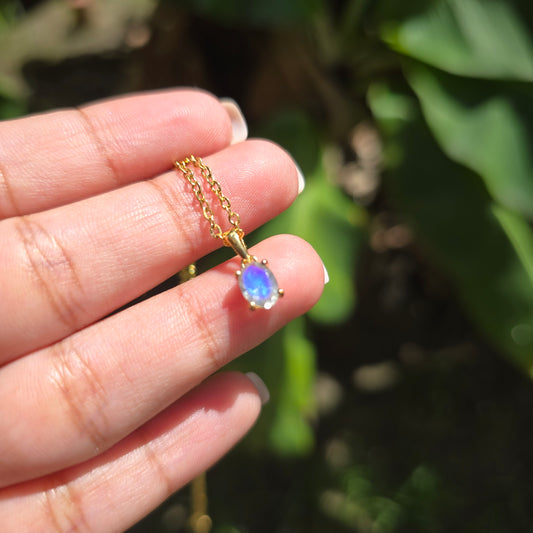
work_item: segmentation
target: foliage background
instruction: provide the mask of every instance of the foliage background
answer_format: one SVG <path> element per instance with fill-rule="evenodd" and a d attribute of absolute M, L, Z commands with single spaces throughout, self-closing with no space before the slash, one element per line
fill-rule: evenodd
<path fill-rule="evenodd" d="M 328 532 L 501 532 L 533 530 L 533 436 L 531 431 L 533 404 L 533 159 L 533 8 L 528 0 L 292 0 L 58 0 L 26 1 L 4 0 L 0 2 L 0 117 L 6 118 L 128 92 L 180 85 L 198 86 L 239 101 L 254 135 L 275 139 L 292 153 L 308 178 L 305 192 L 286 213 L 257 232 L 255 240 L 277 232 L 297 233 L 312 242 L 325 261 L 331 280 L 320 303 L 307 315 L 234 364 L 238 369 L 257 371 L 273 393 L 259 423 L 241 445 L 208 473 L 209 512 L 217 533 Z M 190 505 L 188 490 L 183 490 L 130 531 L 186 531 Z M 204 260 L 203 268 L 222 258 L 216 254 Z"/>

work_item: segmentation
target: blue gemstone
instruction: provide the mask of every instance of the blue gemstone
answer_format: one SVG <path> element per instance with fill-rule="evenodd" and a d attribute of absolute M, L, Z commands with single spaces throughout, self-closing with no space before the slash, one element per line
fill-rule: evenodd
<path fill-rule="evenodd" d="M 247 264 L 243 269 L 239 280 L 239 285 L 244 298 L 249 302 L 257 307 L 269 309 L 275 304 L 279 296 L 278 289 L 278 285 L 276 280 L 269 268 L 262 264 L 255 261 Z"/>

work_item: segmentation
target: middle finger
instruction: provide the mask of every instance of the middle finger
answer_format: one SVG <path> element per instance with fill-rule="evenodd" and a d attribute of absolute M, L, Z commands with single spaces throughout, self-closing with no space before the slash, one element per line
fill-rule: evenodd
<path fill-rule="evenodd" d="M 146 182 L 141 182 L 67 206 L 25 217 L 9 219 L 0 223 L 0 260 L 9 283 L 3 290 L 0 306 L 0 364 L 28 352 L 50 344 L 97 320 L 139 296 L 200 256 L 214 249 L 220 243 L 210 236 L 208 225 L 184 177 L 172 172 Z M 206 159 L 236 211 L 240 214 L 243 228 L 247 231 L 260 225 L 286 208 L 297 194 L 297 170 L 289 156 L 278 147 L 266 141 L 248 141 L 228 148 Z M 213 202 L 215 215 L 220 212 Z"/>

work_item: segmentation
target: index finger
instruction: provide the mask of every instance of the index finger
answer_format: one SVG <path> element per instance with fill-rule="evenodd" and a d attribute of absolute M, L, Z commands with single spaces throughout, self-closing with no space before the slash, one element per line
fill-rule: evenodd
<path fill-rule="evenodd" d="M 80 108 L 53 112 L 0 123 L 0 219 L 27 214 L 59 206 L 116 188 L 128 183 L 149 178 L 168 169 L 173 160 L 194 153 L 203 156 L 216 152 L 230 144 L 232 136 L 231 119 L 218 99 L 203 91 L 182 89 L 120 98 L 97 103 Z"/>

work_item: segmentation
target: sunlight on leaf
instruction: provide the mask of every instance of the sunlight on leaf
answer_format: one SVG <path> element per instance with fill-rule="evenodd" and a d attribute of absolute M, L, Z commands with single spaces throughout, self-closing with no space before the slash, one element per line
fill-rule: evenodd
<path fill-rule="evenodd" d="M 406 68 L 408 79 L 420 100 L 425 117 L 432 131 L 442 148 L 449 157 L 475 171 L 484 181 L 487 188 L 496 201 L 533 219 L 533 158 L 531 148 L 533 144 L 533 88 L 528 86 L 483 82 L 455 77 L 418 65 L 410 65 Z"/>
<path fill-rule="evenodd" d="M 391 8 L 386 4 L 390 12 L 388 20 L 382 23 L 382 34 L 385 41 L 397 51 L 452 73 L 484 78 L 507 79 L 526 81 L 533 81 L 533 41 L 521 17 L 517 2 L 494 0 L 436 0 L 432 2 L 418 2 L 419 7 L 418 12 L 413 13 L 412 2 L 398 3 Z"/>
<path fill-rule="evenodd" d="M 386 183 L 388 194 L 414 228 L 422 243 L 449 275 L 456 287 L 465 307 L 489 339 L 523 368 L 529 371 L 533 363 L 533 343 L 517 342 L 512 333 L 518 325 L 533 324 L 533 280 L 530 273 L 533 259 L 531 230 L 523 218 L 495 205 L 478 176 L 466 168 L 447 159 L 435 142 L 426 126 L 420 118 L 405 123 L 401 136 L 402 156 Z M 369 101 L 377 119 L 380 117 L 379 101 Z M 399 144 L 399 140 L 393 136 L 390 141 Z"/>

